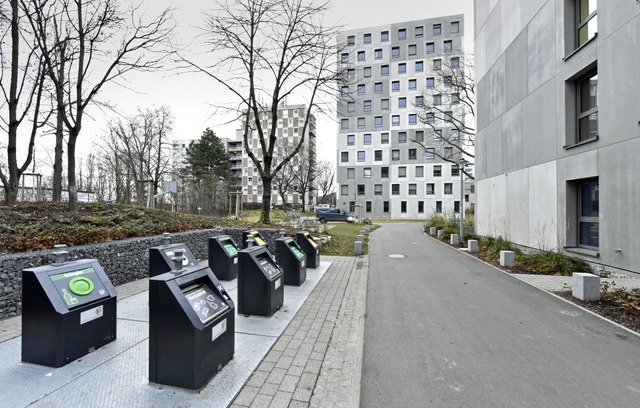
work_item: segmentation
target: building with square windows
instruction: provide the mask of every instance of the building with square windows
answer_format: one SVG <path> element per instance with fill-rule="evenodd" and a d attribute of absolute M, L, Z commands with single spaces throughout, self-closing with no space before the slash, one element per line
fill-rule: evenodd
<path fill-rule="evenodd" d="M 434 130 L 450 132 L 446 124 L 436 124 L 436 129 L 423 123 L 425 90 L 439 80 L 435 72 L 443 61 L 448 65 L 462 54 L 463 48 L 464 20 L 462 14 L 344 31 L 339 35 L 339 43 L 344 45 L 338 58 L 346 72 L 344 81 L 340 84 L 337 108 L 339 131 L 337 137 L 337 206 L 354 212 L 361 217 L 405 219 L 422 219 L 435 212 L 460 212 L 461 180 L 458 165 L 442 159 L 445 145 L 436 141 L 425 149 L 414 141 L 434 140 Z M 451 102 L 447 96 L 445 103 Z"/>
<path fill-rule="evenodd" d="M 640 272 L 640 220 L 636 215 L 640 200 L 640 190 L 635 184 L 635 178 L 640 172 L 640 106 L 638 102 L 640 54 L 640 4 L 635 1 L 558 0 L 534 1 L 476 0 L 475 49 L 477 97 L 476 180 L 476 227 L 479 234 L 505 237 L 518 244 L 529 247 L 564 250 L 594 263 L 625 271 Z"/>

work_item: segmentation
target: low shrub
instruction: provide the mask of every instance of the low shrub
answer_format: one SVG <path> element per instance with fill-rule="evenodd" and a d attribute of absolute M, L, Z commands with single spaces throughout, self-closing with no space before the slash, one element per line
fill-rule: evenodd
<path fill-rule="evenodd" d="M 500 258 L 500 251 L 510 251 L 514 252 L 519 257 L 522 253 L 521 249 L 509 241 L 501 237 L 484 237 L 478 244 L 485 249 L 486 249 L 485 254 L 487 258 L 493 261 L 498 261 Z"/>
<path fill-rule="evenodd" d="M 592 268 L 587 262 L 577 257 L 568 255 L 555 251 L 543 251 L 523 254 L 518 257 L 517 263 L 545 274 L 552 274 L 565 276 L 569 276 L 574 272 L 591 272 Z"/>

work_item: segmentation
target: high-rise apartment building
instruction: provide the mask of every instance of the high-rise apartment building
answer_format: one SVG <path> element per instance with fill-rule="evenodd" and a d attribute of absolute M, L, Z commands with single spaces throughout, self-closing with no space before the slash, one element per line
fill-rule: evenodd
<path fill-rule="evenodd" d="M 307 173 L 308 169 L 314 169 L 316 164 L 316 121 L 313 115 L 309 116 L 310 120 L 305 130 L 304 126 L 307 113 L 306 105 L 291 105 L 279 107 L 277 123 L 273 124 L 270 116 L 271 112 L 262 112 L 261 121 L 265 134 L 275 125 L 278 139 L 278 147 L 274 154 L 281 155 L 291 151 L 299 143 L 304 131 L 304 143 L 296 158 L 291 162 L 293 166 L 288 166 L 282 171 L 295 175 L 302 175 Z M 261 203 L 263 190 L 262 181 L 257 168 L 244 149 L 239 153 L 238 148 L 238 143 L 242 144 L 242 129 L 237 132 L 240 141 L 235 141 L 233 146 L 227 143 L 229 152 L 233 151 L 234 169 L 238 164 L 237 158 L 242 154 L 242 203 Z M 309 206 L 314 204 L 315 196 L 315 189 L 312 181 L 309 188 L 302 188 L 300 181 L 294 177 L 287 186 L 285 195 L 287 204 L 296 207 L 301 207 L 304 198 L 305 205 Z M 262 151 L 257 130 L 253 129 L 248 140 L 249 147 L 258 158 L 262 158 Z M 274 181 L 272 193 L 272 205 L 282 205 L 283 201 L 276 182 Z M 280 157 L 273 163 L 280 163 Z"/>
<path fill-rule="evenodd" d="M 441 159 L 451 153 L 445 144 L 438 141 L 438 134 L 449 134 L 453 131 L 448 123 L 423 123 L 430 120 L 423 106 L 435 102 L 425 98 L 437 98 L 429 90 L 443 85 L 438 83 L 442 77 L 438 72 L 443 65 L 455 67 L 460 60 L 463 49 L 464 19 L 462 14 L 345 31 L 339 35 L 339 43 L 344 45 L 339 56 L 342 67 L 347 69 L 345 81 L 340 84 L 338 107 L 337 174 L 338 192 L 337 206 L 354 211 L 362 217 L 409 219 L 421 219 L 435 212 L 460 212 L 461 180 L 458 165 Z M 456 103 L 450 95 L 443 95 L 442 104 Z M 426 148 L 413 141 L 420 141 Z"/>
<path fill-rule="evenodd" d="M 476 180 L 477 200 L 476 223 L 477 232 L 483 235 L 502 236 L 527 247 L 563 250 L 609 268 L 640 273 L 640 222 L 637 214 L 640 192 L 635 179 L 640 173 L 640 109 L 638 104 L 640 55 L 640 5 L 634 1 L 559 0 L 534 1 L 476 0 L 475 41 L 477 100 Z"/>

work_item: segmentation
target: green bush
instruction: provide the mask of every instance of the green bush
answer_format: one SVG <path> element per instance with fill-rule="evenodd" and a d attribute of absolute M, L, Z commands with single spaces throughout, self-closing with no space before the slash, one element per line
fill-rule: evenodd
<path fill-rule="evenodd" d="M 516 260 L 519 264 L 543 273 L 566 276 L 570 276 L 574 272 L 591 272 L 592 268 L 587 262 L 577 257 L 568 255 L 555 251 L 544 251 L 532 253 L 523 254 Z"/>
<path fill-rule="evenodd" d="M 495 237 L 484 237 L 479 243 L 482 247 L 487 247 L 486 255 L 490 260 L 497 261 L 500 259 L 500 251 L 510 251 L 514 252 L 517 256 L 521 256 L 522 252 L 519 248 L 509 241 L 501 237 L 493 238 Z"/>

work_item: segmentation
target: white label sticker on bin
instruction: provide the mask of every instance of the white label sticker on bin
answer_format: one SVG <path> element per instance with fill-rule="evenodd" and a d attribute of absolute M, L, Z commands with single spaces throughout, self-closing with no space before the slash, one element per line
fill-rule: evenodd
<path fill-rule="evenodd" d="M 227 320 L 225 317 L 225 319 L 216 325 L 212 327 L 212 341 L 213 341 L 221 335 L 226 332 L 227 328 Z"/>
<path fill-rule="evenodd" d="M 281 280 L 279 277 L 275 282 L 275 289 L 277 290 L 281 285 Z"/>
<path fill-rule="evenodd" d="M 105 306 L 101 305 L 99 306 L 83 312 L 80 315 L 80 323 L 81 325 L 93 320 L 97 319 L 103 316 L 104 311 L 104 307 Z"/>
<path fill-rule="evenodd" d="M 238 263 L 238 259 L 236 256 L 234 259 L 234 264 L 237 264 Z"/>

